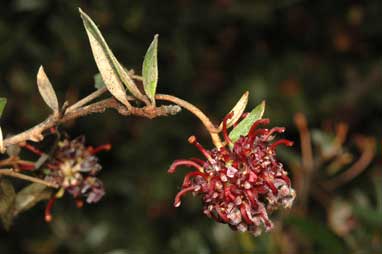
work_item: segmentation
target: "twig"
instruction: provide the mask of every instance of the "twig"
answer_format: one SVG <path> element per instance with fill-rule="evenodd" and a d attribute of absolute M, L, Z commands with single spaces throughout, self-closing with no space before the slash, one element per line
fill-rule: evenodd
<path fill-rule="evenodd" d="M 218 134 L 220 130 L 217 128 L 215 126 L 207 116 L 198 108 L 192 104 L 186 101 L 171 95 L 162 94 L 158 94 L 154 97 L 159 100 L 169 101 L 174 103 L 184 108 L 192 113 L 199 118 L 204 125 L 207 129 L 215 146 L 219 148 L 223 146 L 222 142 Z"/>
<path fill-rule="evenodd" d="M 73 111 L 74 110 L 85 105 L 91 101 L 95 99 L 107 91 L 107 88 L 105 87 L 103 87 L 90 94 L 74 104 L 67 108 L 67 112 Z"/>
<path fill-rule="evenodd" d="M 0 169 L 0 175 L 4 175 L 8 176 L 25 180 L 36 183 L 42 184 L 46 186 L 54 188 L 57 188 L 60 187 L 55 184 L 47 181 L 45 181 L 39 178 L 33 177 L 16 172 L 11 169 Z"/>
<path fill-rule="evenodd" d="M 146 106 L 142 108 L 136 108 L 134 107 L 130 110 L 120 103 L 113 98 L 109 98 L 83 107 L 78 108 L 69 112 L 66 112 L 64 116 L 50 115 L 46 120 L 35 126 L 23 132 L 5 139 L 4 140 L 4 147 L 7 147 L 13 144 L 17 144 L 28 140 L 37 141 L 41 141 L 43 138 L 42 132 L 50 128 L 62 123 L 81 117 L 94 113 L 99 113 L 103 112 L 107 109 L 111 108 L 117 110 L 121 114 L 125 116 L 131 115 L 135 115 L 149 118 L 151 119 L 160 116 L 174 115 L 180 111 L 179 107 L 173 105 L 156 107 L 155 108 Z"/>

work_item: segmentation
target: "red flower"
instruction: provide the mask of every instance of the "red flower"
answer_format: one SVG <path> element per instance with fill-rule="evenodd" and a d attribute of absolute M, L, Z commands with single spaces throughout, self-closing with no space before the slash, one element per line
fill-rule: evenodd
<path fill-rule="evenodd" d="M 173 174 L 178 166 L 186 166 L 195 168 L 195 170 L 187 174 L 184 178 L 182 188 L 175 198 L 174 206 L 179 207 L 181 203 L 181 197 L 188 192 L 201 196 L 203 204 L 203 212 L 209 217 L 219 222 L 228 224 L 233 230 L 248 231 L 255 235 L 261 234 L 263 227 L 267 231 L 271 229 L 273 225 L 267 214 L 280 207 L 290 207 L 295 197 L 295 191 L 291 188 L 289 179 L 282 163 L 277 160 L 276 153 L 276 147 L 281 144 L 290 146 L 294 143 L 285 139 L 274 141 L 274 134 L 284 132 L 285 128 L 277 127 L 270 129 L 256 128 L 260 125 L 269 123 L 269 119 L 260 119 L 253 124 L 247 136 L 241 136 L 234 144 L 227 133 L 227 120 L 232 116 L 232 112 L 226 116 L 223 122 L 223 133 L 226 144 L 220 148 L 215 148 L 209 151 L 205 149 L 199 144 L 194 136 L 189 137 L 189 142 L 197 147 L 207 160 L 195 159 L 174 161 L 168 171 Z"/>

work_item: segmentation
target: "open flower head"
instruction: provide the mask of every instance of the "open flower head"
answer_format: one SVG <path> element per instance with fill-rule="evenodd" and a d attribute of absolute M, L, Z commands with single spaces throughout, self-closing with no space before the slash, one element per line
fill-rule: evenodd
<path fill-rule="evenodd" d="M 45 170 L 45 180 L 52 182 L 63 188 L 75 198 L 79 198 L 83 197 L 86 198 L 87 203 L 94 203 L 99 201 L 105 193 L 102 182 L 95 176 L 102 168 L 98 162 L 98 158 L 94 155 L 102 148 L 101 150 L 110 149 L 109 145 L 95 149 L 91 147 L 85 147 L 84 143 L 86 139 L 82 136 L 72 140 L 66 139 L 59 142 L 56 150 L 51 159 L 47 163 L 47 170 Z"/>
<path fill-rule="evenodd" d="M 233 230 L 248 231 L 257 236 L 264 230 L 268 231 L 274 226 L 268 215 L 279 207 L 290 208 L 295 197 L 295 192 L 291 187 L 290 179 L 282 163 L 277 160 L 276 151 L 277 146 L 281 145 L 292 146 L 292 142 L 285 139 L 275 140 L 275 134 L 284 132 L 286 128 L 278 127 L 268 129 L 259 127 L 269 123 L 269 119 L 261 119 L 254 122 L 247 135 L 241 136 L 233 143 L 227 132 L 227 122 L 232 116 L 232 112 L 225 117 L 223 124 L 223 133 L 225 141 L 224 146 L 207 151 L 192 135 L 188 141 L 197 147 L 204 156 L 203 160 L 194 158 L 187 160 L 175 160 L 167 172 L 174 173 L 178 166 L 187 166 L 196 169 L 185 175 L 181 190 L 175 197 L 174 206 L 179 207 L 181 203 L 181 197 L 188 192 L 201 197 L 203 205 L 204 214 L 218 222 L 228 224 Z"/>

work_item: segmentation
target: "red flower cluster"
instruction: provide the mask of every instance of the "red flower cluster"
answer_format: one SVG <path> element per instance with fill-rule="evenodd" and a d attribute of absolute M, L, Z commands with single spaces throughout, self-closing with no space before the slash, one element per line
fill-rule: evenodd
<path fill-rule="evenodd" d="M 96 203 L 104 196 L 105 192 L 103 184 L 95 175 L 102 169 L 95 154 L 103 150 L 109 150 L 112 146 L 109 144 L 103 145 L 96 148 L 90 147 L 85 147 L 85 138 L 81 136 L 73 140 L 65 139 L 59 142 L 57 148 L 51 157 L 43 166 L 43 174 L 44 180 L 55 184 L 61 188 L 58 194 L 54 195 L 48 203 L 45 210 L 45 221 L 52 221 L 51 209 L 57 197 L 64 191 L 66 191 L 72 195 L 77 201 L 77 205 L 80 207 L 83 203 L 81 199 L 85 198 L 87 203 Z"/>
<path fill-rule="evenodd" d="M 223 122 L 223 133 L 227 147 L 216 148 L 209 151 L 205 149 L 199 144 L 194 136 L 189 137 L 189 142 L 197 147 L 206 158 L 206 160 L 195 159 L 174 161 L 168 171 L 173 174 L 178 166 L 188 166 L 197 169 L 187 174 L 184 178 L 182 189 L 175 197 L 174 207 L 179 207 L 181 203 L 181 197 L 188 192 L 202 196 L 203 212 L 209 217 L 219 222 L 228 224 L 233 230 L 248 231 L 257 236 L 262 233 L 263 227 L 267 231 L 271 229 L 273 225 L 267 214 L 280 207 L 286 208 L 291 206 L 295 197 L 295 191 L 291 188 L 289 179 L 283 165 L 276 159 L 276 147 L 282 144 L 290 146 L 294 143 L 285 139 L 274 141 L 274 134 L 284 132 L 285 128 L 277 127 L 270 129 L 258 129 L 259 124 L 269 124 L 269 119 L 260 119 L 253 124 L 247 136 L 241 136 L 234 144 L 230 139 L 227 133 L 227 121 L 232 115 L 228 114 Z"/>

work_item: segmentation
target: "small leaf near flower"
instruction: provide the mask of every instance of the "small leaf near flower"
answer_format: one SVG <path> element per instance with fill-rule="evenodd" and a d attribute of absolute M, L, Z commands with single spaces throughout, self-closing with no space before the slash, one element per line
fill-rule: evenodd
<path fill-rule="evenodd" d="M 146 94 L 154 104 L 155 100 L 155 96 L 158 79 L 158 68 L 157 57 L 158 39 L 158 35 L 155 35 L 153 40 L 148 49 L 144 58 L 143 64 L 142 71 L 144 90 Z"/>
<path fill-rule="evenodd" d="M 227 128 L 231 127 L 233 124 L 239 120 L 245 109 L 248 102 L 249 91 L 246 91 L 235 105 L 230 112 L 233 112 L 233 116 L 227 120 Z M 222 129 L 223 127 L 223 122 L 219 125 L 219 129 Z"/>
<path fill-rule="evenodd" d="M 100 73 L 98 73 L 94 75 L 94 85 L 96 89 L 99 89 L 105 87 L 105 84 Z"/>
<path fill-rule="evenodd" d="M 4 226 L 4 228 L 8 230 L 10 227 L 12 223 L 13 217 L 13 210 L 15 202 L 16 193 L 11 182 L 1 177 L 0 182 L 0 217 Z"/>
<path fill-rule="evenodd" d="M 263 115 L 265 110 L 265 101 L 263 101 L 251 111 L 246 118 L 243 119 L 229 134 L 229 136 L 233 143 L 237 141 L 238 140 L 240 136 L 246 136 L 254 122 L 262 118 Z"/>
<path fill-rule="evenodd" d="M 42 66 L 40 66 L 37 76 L 37 81 L 38 89 L 44 101 L 55 113 L 59 113 L 59 106 L 57 97 L 52 85 L 47 76 Z"/>
<path fill-rule="evenodd" d="M 3 97 L 0 97 L 0 117 L 1 117 L 4 110 L 5 106 L 7 102 L 7 99 Z"/>
<path fill-rule="evenodd" d="M 143 96 L 132 80 L 111 51 L 101 33 L 92 19 L 85 13 L 80 9 L 79 9 L 89 40 L 92 50 L 94 58 L 103 80 L 107 88 L 114 97 L 126 106 L 130 106 L 123 85 L 124 84 L 127 88 L 136 98 L 141 99 Z"/>
<path fill-rule="evenodd" d="M 15 202 L 14 215 L 16 216 L 22 212 L 23 212 L 31 208 L 37 204 L 38 202 L 49 199 L 51 196 L 51 191 L 45 186 L 41 184 L 37 183 L 33 183 L 25 187 L 20 191 L 17 193 Z"/>

